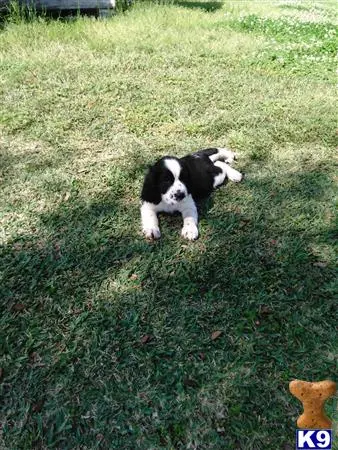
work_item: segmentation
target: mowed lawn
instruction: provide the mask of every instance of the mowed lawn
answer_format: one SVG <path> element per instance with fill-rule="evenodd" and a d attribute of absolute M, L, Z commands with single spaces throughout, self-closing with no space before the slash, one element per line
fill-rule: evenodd
<path fill-rule="evenodd" d="M 1 262 L 1 449 L 199 449 L 288 450 L 295 447 L 295 423 L 302 405 L 288 392 L 288 382 L 295 378 L 312 381 L 337 378 L 337 314 L 334 243 L 336 232 L 334 220 L 336 121 L 336 41 L 335 3 L 330 1 L 228 2 L 191 2 L 183 0 L 169 5 L 137 5 L 129 11 L 103 21 L 88 18 L 66 21 L 37 19 L 27 23 L 16 19 L 4 24 L 0 32 Z M 197 149 L 214 145 L 231 147 L 240 155 L 236 167 L 247 175 L 240 185 L 230 183 L 218 190 L 201 210 L 199 240 L 191 243 L 180 238 L 181 218 L 161 216 L 162 239 L 155 243 L 146 242 L 140 233 L 139 196 L 145 169 L 157 158 L 169 153 L 180 156 Z M 326 404 L 329 415 L 338 415 L 334 398 Z"/>

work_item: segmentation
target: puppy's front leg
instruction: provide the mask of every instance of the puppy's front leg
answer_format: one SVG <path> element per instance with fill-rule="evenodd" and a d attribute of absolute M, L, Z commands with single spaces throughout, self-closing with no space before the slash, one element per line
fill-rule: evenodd
<path fill-rule="evenodd" d="M 196 205 L 190 194 L 182 205 L 180 209 L 184 222 L 181 234 L 183 237 L 189 240 L 194 240 L 198 238 L 198 230 L 197 226 L 198 220 L 198 215 Z"/>
<path fill-rule="evenodd" d="M 141 212 L 142 230 L 145 236 L 149 239 L 159 239 L 161 236 L 157 214 L 156 209 L 156 205 L 147 202 L 143 202 L 141 208 Z"/>

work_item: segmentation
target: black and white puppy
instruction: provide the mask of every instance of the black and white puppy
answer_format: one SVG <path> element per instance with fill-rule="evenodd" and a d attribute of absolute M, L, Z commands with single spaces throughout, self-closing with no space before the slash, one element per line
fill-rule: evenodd
<path fill-rule="evenodd" d="M 208 148 L 179 159 L 171 156 L 166 156 L 157 161 L 149 170 L 145 177 L 141 196 L 142 204 L 141 209 L 142 229 L 145 236 L 151 239 L 157 239 L 161 236 L 157 214 L 161 212 L 172 213 L 176 211 L 182 213 L 183 221 L 182 236 L 190 241 L 198 238 L 198 216 L 196 202 L 208 197 L 215 188 L 223 184 L 226 178 L 234 182 L 241 182 L 242 174 L 229 166 L 235 160 L 235 153 L 225 148 Z"/>

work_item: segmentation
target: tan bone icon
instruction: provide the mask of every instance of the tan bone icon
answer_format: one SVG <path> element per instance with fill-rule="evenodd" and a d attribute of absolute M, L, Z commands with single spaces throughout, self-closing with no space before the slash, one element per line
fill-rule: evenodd
<path fill-rule="evenodd" d="M 328 429 L 332 427 L 332 422 L 326 415 L 324 411 L 324 404 L 326 400 L 335 394 L 336 390 L 336 383 L 330 380 L 328 380 L 317 382 L 310 382 L 298 380 L 292 380 L 289 385 L 289 389 L 292 395 L 293 395 L 302 402 L 304 411 L 297 421 L 297 426 L 302 429 Z"/>

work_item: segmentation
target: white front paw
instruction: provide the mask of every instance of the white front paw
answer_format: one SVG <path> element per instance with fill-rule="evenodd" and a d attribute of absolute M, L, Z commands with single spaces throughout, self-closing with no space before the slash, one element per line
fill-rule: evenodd
<path fill-rule="evenodd" d="M 236 171 L 235 172 L 237 173 L 233 173 L 230 179 L 232 179 L 230 180 L 236 183 L 241 182 L 243 178 L 243 176 L 240 172 Z"/>
<path fill-rule="evenodd" d="M 228 167 L 226 171 L 227 177 L 232 181 L 236 183 L 242 181 L 243 177 L 242 173 L 230 167 Z"/>
<path fill-rule="evenodd" d="M 224 162 L 230 165 L 234 162 L 233 161 L 237 159 L 237 156 L 235 152 L 229 151 L 229 155 L 226 157 Z"/>
<path fill-rule="evenodd" d="M 188 225 L 184 225 L 184 226 L 182 229 L 181 235 L 186 239 L 190 240 L 194 240 L 198 238 L 198 229 L 196 225 L 194 224 L 186 224 Z"/>
<path fill-rule="evenodd" d="M 222 160 L 224 160 L 224 162 L 228 164 L 232 164 L 235 159 L 236 161 L 237 157 L 237 156 L 235 152 L 226 148 L 219 148 L 220 155 Z"/>
<path fill-rule="evenodd" d="M 151 228 L 145 228 L 143 229 L 143 233 L 147 239 L 158 239 L 162 236 L 161 235 L 160 231 L 158 227 L 155 227 Z"/>

